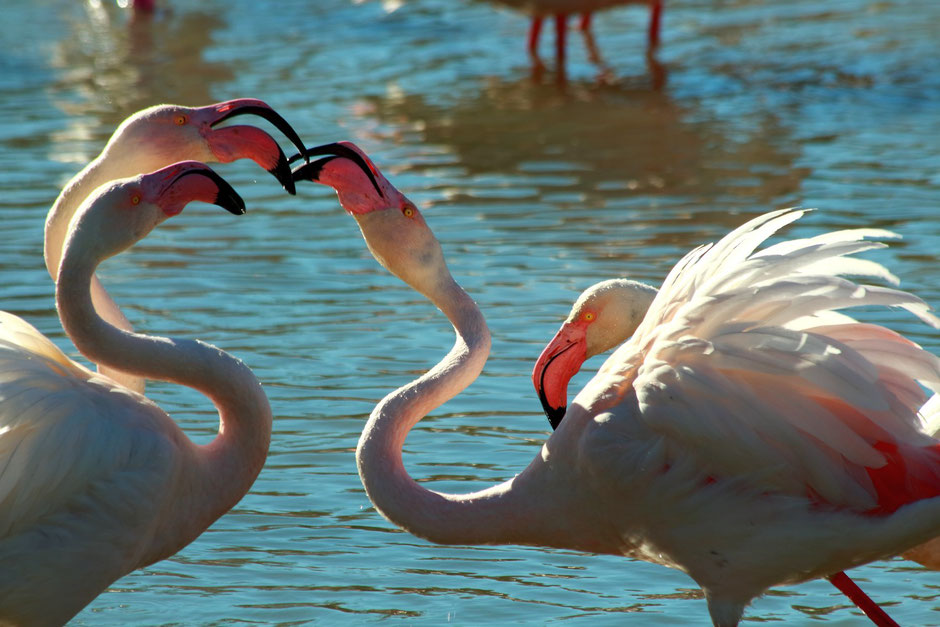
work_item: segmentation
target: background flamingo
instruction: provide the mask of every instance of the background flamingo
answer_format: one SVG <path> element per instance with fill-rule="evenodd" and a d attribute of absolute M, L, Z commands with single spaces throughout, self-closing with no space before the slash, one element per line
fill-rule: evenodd
<path fill-rule="evenodd" d="M 531 57 L 538 61 L 538 44 L 544 19 L 549 16 L 554 17 L 556 37 L 556 59 L 558 71 L 563 72 L 565 67 L 567 22 L 569 16 L 576 13 L 581 14 L 580 28 L 585 37 L 592 57 L 597 56 L 590 29 L 591 14 L 596 11 L 624 4 L 647 4 L 650 8 L 650 19 L 648 29 L 647 52 L 652 53 L 658 46 L 660 38 L 660 31 L 663 0 L 490 0 L 490 1 L 529 13 L 532 17 L 528 41 L 528 50 Z"/>
<path fill-rule="evenodd" d="M 343 207 L 355 217 L 371 252 L 380 263 L 434 303 L 454 325 L 458 337 L 452 350 L 425 375 L 388 395 L 376 406 L 360 438 L 357 454 L 360 476 L 375 507 L 394 524 L 433 542 L 453 544 L 531 544 L 635 557 L 684 570 L 702 587 L 715 625 L 736 625 L 749 601 L 773 585 L 801 582 L 900 552 L 934 537 L 940 529 L 940 445 L 922 431 L 917 412 L 925 397 L 916 380 L 940 389 L 938 359 L 882 326 L 848 322 L 833 309 L 874 304 L 903 307 L 934 326 L 940 323 L 918 298 L 897 290 L 857 285 L 840 274 L 888 275 L 880 265 L 846 256 L 878 245 L 863 238 L 891 235 L 879 230 L 842 231 L 754 250 L 778 229 L 800 217 L 801 212 L 774 212 L 750 221 L 713 246 L 694 249 L 670 273 L 633 339 L 615 353 L 576 399 L 536 459 L 513 480 L 467 495 L 444 494 L 421 487 L 404 470 L 401 452 L 408 431 L 427 413 L 458 393 L 477 377 L 489 353 L 490 336 L 480 310 L 449 274 L 440 246 L 416 208 L 370 164 L 367 169 L 347 158 L 351 143 L 306 150 L 306 156 L 329 155 L 295 170 L 295 177 L 333 186 Z M 860 367 L 866 358 L 878 367 Z"/>
<path fill-rule="evenodd" d="M 251 126 L 216 127 L 221 123 L 235 116 L 250 114 L 268 120 L 302 151 L 303 144 L 294 129 L 273 109 L 259 99 L 237 99 L 202 107 L 187 107 L 175 105 L 159 105 L 142 110 L 129 117 L 117 128 L 101 153 L 67 183 L 49 211 L 45 226 L 44 254 L 47 269 L 53 280 L 57 279 L 64 241 L 71 220 L 78 207 L 97 187 L 109 181 L 152 171 L 183 160 L 225 163 L 244 158 L 251 159 L 275 176 L 289 193 L 294 194 L 294 187 L 286 157 L 274 139 L 264 131 Z M 94 304 L 105 320 L 129 331 L 132 327 L 97 278 L 92 276 L 92 293 Z M 136 376 L 103 368 L 102 372 L 135 391 L 144 392 L 144 380 Z"/>
<path fill-rule="evenodd" d="M 104 321 L 96 311 L 88 285 L 99 262 L 127 248 L 194 199 L 217 204 L 236 214 L 244 213 L 244 202 L 225 181 L 202 163 L 183 162 L 146 175 L 114 181 L 92 194 L 78 209 L 67 238 L 57 283 L 56 300 L 63 327 L 84 356 L 120 371 L 190 386 L 208 396 L 218 409 L 221 423 L 218 436 L 207 446 L 196 446 L 155 403 L 73 362 L 29 324 L 12 314 L 0 312 L 0 509 L 0 563 L 17 567 L 0 569 L 0 624 L 51 625 L 64 623 L 112 582 L 132 570 L 168 557 L 192 541 L 246 494 L 264 463 L 270 440 L 272 413 L 259 381 L 243 363 L 213 346 L 197 341 L 155 337 L 126 332 Z"/>

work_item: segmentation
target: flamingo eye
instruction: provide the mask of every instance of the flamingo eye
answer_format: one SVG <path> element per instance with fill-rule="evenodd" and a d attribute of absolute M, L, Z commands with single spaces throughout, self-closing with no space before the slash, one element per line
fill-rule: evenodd
<path fill-rule="evenodd" d="M 593 312 L 585 312 L 582 317 L 582 319 L 586 322 L 593 322 L 596 318 L 596 314 Z"/>
<path fill-rule="evenodd" d="M 416 214 L 416 209 L 413 205 L 407 204 L 402 207 L 402 212 L 405 217 L 409 218 L 413 218 Z"/>
<path fill-rule="evenodd" d="M 185 125 L 187 122 L 187 118 L 184 114 L 179 114 L 175 116 L 174 121 L 176 125 L 181 126 Z"/>
<path fill-rule="evenodd" d="M 137 205 L 141 202 L 141 196 L 138 194 L 134 194 L 131 198 L 131 203 L 136 206 Z"/>

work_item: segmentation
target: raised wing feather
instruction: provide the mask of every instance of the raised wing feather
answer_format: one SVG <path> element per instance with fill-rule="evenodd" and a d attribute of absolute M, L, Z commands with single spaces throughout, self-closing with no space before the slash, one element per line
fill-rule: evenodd
<path fill-rule="evenodd" d="M 0 539 L 14 536 L 17 532 L 42 522 L 43 518 L 67 509 L 71 500 L 100 491 L 102 486 L 111 483 L 118 473 L 139 472 L 144 482 L 119 482 L 145 489 L 150 477 L 161 476 L 152 463 L 167 458 L 165 451 L 155 451 L 162 439 L 152 437 L 153 431 L 162 431 L 167 423 L 165 413 L 143 396 L 133 393 L 73 362 L 29 324 L 10 314 L 0 311 Z M 111 497 L 119 504 L 123 496 L 112 493 Z"/>
<path fill-rule="evenodd" d="M 876 263 L 846 256 L 882 245 L 866 239 L 895 236 L 889 232 L 868 229 L 846 230 L 782 243 L 754 252 L 775 231 L 799 218 L 803 212 L 782 210 L 753 219 L 713 245 L 691 251 L 668 276 L 637 333 L 606 362 L 601 372 L 629 377 L 638 405 L 637 418 L 653 433 L 665 439 L 669 456 L 695 459 L 708 478 L 751 477 L 755 488 L 779 490 L 833 505 L 875 513 L 891 511 L 910 501 L 940 495 L 940 444 L 927 433 L 920 411 L 926 400 L 925 387 L 940 393 L 940 360 L 902 336 L 879 325 L 862 323 L 834 311 L 868 304 L 904 308 L 936 328 L 940 322 L 919 298 L 897 289 L 858 284 L 843 275 L 870 276 L 896 283 L 895 276 Z"/>

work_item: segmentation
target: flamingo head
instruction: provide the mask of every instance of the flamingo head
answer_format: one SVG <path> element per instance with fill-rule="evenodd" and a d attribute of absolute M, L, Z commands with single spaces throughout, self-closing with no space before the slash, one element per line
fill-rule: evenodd
<path fill-rule="evenodd" d="M 243 158 L 251 159 L 275 176 L 289 193 L 294 194 L 295 188 L 288 161 L 276 141 L 266 132 L 253 126 L 241 125 L 218 127 L 221 123 L 239 115 L 256 115 L 267 120 L 279 130 L 299 149 L 303 149 L 303 143 L 292 127 L 273 109 L 261 100 L 251 99 L 237 99 L 202 107 L 187 107 L 175 105 L 159 105 L 142 110 L 126 119 L 115 132 L 102 154 L 119 163 L 133 165 L 136 172 L 148 172 L 178 161 L 191 160 L 226 163 Z"/>
<path fill-rule="evenodd" d="M 114 181 L 99 188 L 86 199 L 78 210 L 70 231 L 70 237 L 80 236 L 84 238 L 83 246 L 100 261 L 126 249 L 139 240 L 168 218 L 180 213 L 187 204 L 195 200 L 215 204 L 238 216 L 245 213 L 244 201 L 227 182 L 205 164 L 193 161 L 174 164 L 151 173 Z"/>
<path fill-rule="evenodd" d="M 628 279 L 614 279 L 595 284 L 583 292 L 576 301 L 567 319 L 539 356 L 532 374 L 533 382 L 543 408 L 553 429 L 557 428 L 566 412 L 568 383 L 588 358 L 607 351 L 629 338 L 640 324 L 657 292 L 655 288 Z"/>
<path fill-rule="evenodd" d="M 451 285 L 452 281 L 440 245 L 415 205 L 389 182 L 361 149 L 349 142 L 339 142 L 306 150 L 292 158 L 322 156 L 318 160 L 301 165 L 293 170 L 295 180 L 308 180 L 328 185 L 334 189 L 343 208 L 356 219 L 371 253 L 384 267 L 433 301 L 438 290 Z"/>

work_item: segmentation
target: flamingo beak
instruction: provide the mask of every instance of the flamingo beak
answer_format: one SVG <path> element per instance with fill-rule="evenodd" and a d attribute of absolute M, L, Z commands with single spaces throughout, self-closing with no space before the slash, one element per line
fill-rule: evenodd
<path fill-rule="evenodd" d="M 331 143 L 308 149 L 304 148 L 298 153 L 289 158 L 288 163 L 292 163 L 302 158 L 307 159 L 306 163 L 294 169 L 292 173 L 293 181 L 306 180 L 317 182 L 324 165 L 337 158 L 345 158 L 353 161 L 367 176 L 381 198 L 385 197 L 373 173 L 372 169 L 363 157 L 353 149 L 341 143 Z M 328 155 L 313 162 L 309 162 L 310 156 Z"/>
<path fill-rule="evenodd" d="M 147 175 L 146 179 L 154 181 L 153 195 L 157 203 L 169 217 L 180 213 L 185 205 L 192 201 L 202 201 L 217 205 L 236 215 L 242 215 L 246 213 L 245 203 L 232 186 L 209 167 L 199 162 L 190 161 L 176 164 Z"/>
<path fill-rule="evenodd" d="M 579 370 L 586 358 L 586 340 L 585 330 L 582 325 L 565 323 L 559 330 L 540 355 L 533 370 L 532 379 L 543 409 L 553 429 L 557 429 L 565 415 L 567 407 L 567 387 L 570 380 Z"/>
<path fill-rule="evenodd" d="M 209 128 L 213 128 L 224 121 L 239 115 L 256 115 L 268 121 L 281 132 L 300 150 L 304 150 L 304 145 L 296 132 L 286 120 L 272 108 L 261 100 L 253 99 L 237 99 L 210 106 L 214 117 L 209 123 Z M 274 153 L 273 166 L 269 163 L 272 159 L 266 158 L 262 166 L 278 179 L 287 192 L 293 195 L 296 191 L 288 160 L 281 149 L 266 133 L 252 127 L 228 127 L 217 132 L 237 136 L 239 140 L 255 145 L 262 146 Z M 233 150 L 225 142 L 221 142 L 221 150 Z M 230 142 L 235 138 L 228 138 Z"/>

